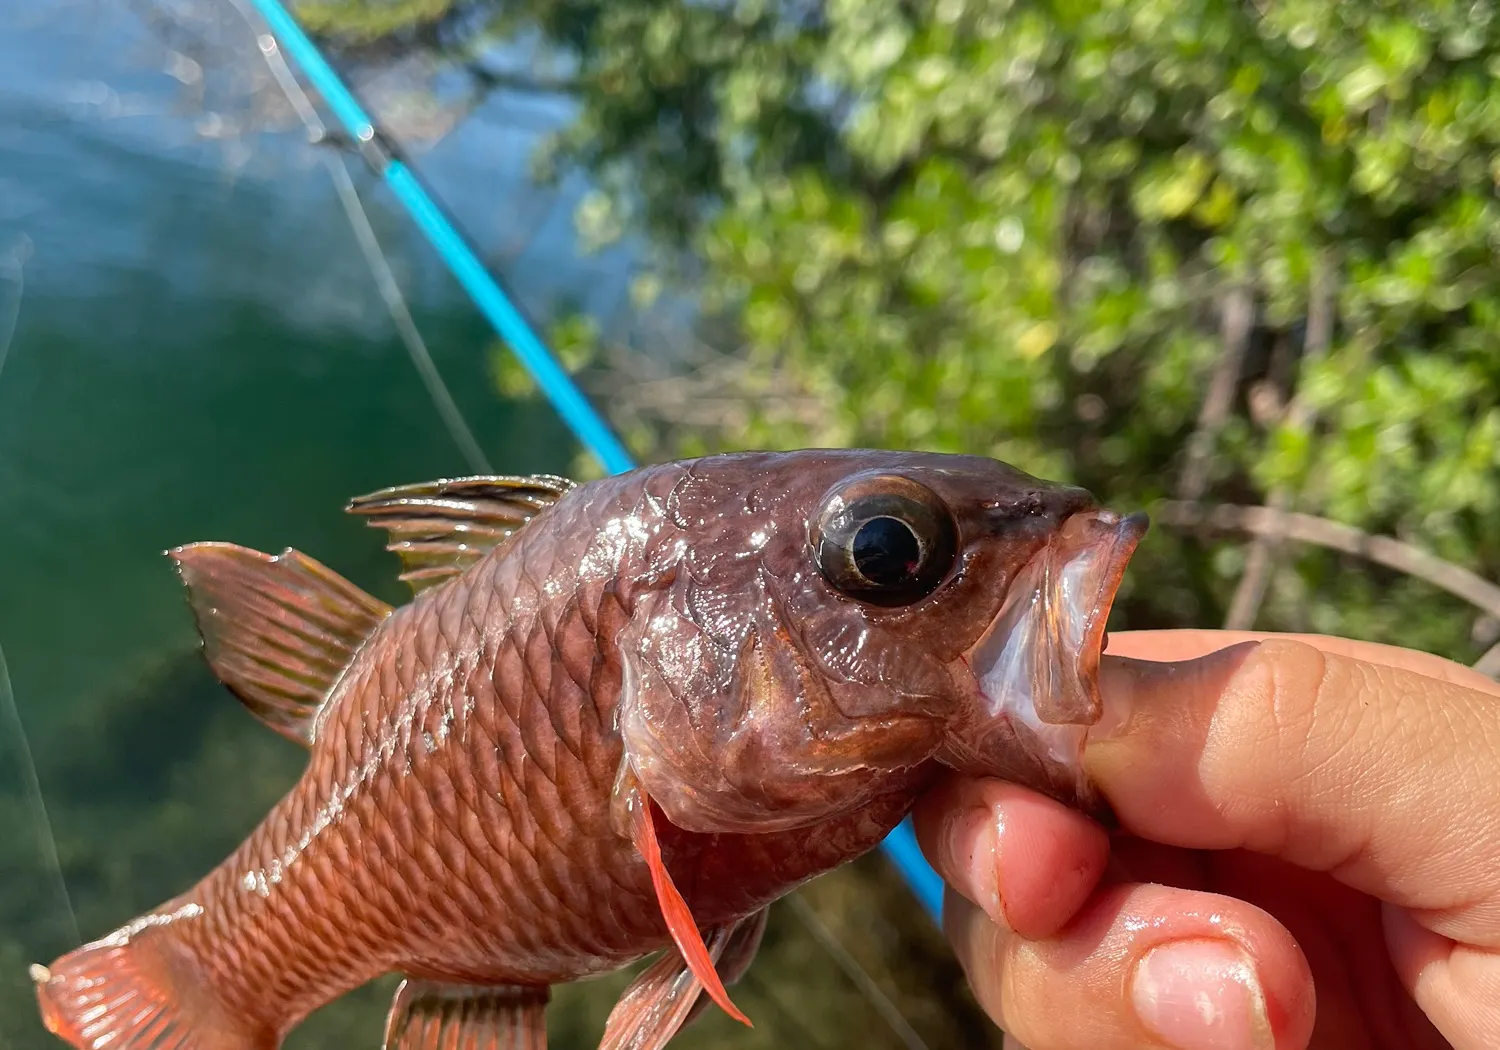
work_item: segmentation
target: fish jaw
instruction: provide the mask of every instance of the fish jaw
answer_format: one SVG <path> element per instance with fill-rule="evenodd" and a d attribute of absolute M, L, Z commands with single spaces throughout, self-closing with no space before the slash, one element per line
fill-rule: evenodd
<path fill-rule="evenodd" d="M 1145 513 L 1122 516 L 1106 510 L 1087 510 L 1068 516 L 1052 539 L 1033 556 L 1013 580 L 1000 613 L 961 660 L 971 700 L 951 731 L 942 756 L 944 763 L 971 775 L 995 776 L 1025 784 L 1091 812 L 1102 805 L 1082 768 L 1083 750 L 1091 730 L 1108 726 L 1113 721 L 1098 688 L 1098 672 L 1109 612 L 1128 563 L 1149 524 Z"/>

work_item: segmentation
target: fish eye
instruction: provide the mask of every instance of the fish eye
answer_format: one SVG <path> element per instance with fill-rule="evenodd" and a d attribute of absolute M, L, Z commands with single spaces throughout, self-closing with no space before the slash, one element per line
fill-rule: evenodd
<path fill-rule="evenodd" d="M 957 551 L 957 527 L 951 512 L 935 493 L 910 479 L 893 474 L 850 478 L 825 495 L 811 521 L 809 537 L 817 569 L 826 581 L 841 594 L 868 604 L 889 607 L 911 605 L 935 591 L 953 566 Z"/>

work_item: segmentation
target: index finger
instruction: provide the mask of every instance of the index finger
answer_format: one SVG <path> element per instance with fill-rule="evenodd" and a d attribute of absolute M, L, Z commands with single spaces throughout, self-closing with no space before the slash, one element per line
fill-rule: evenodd
<path fill-rule="evenodd" d="M 1127 831 L 1147 839 L 1188 848 L 1255 850 L 1331 875 L 1356 889 L 1410 909 L 1431 929 L 1465 942 L 1500 947 L 1500 704 L 1492 692 L 1286 638 L 1241 642 L 1186 661 L 1158 663 L 1114 656 L 1101 663 L 1101 687 L 1107 704 L 1125 709 L 1125 723 L 1110 736 L 1091 742 L 1085 759 L 1091 774 Z M 1148 650 L 1125 636 L 1122 649 Z"/>

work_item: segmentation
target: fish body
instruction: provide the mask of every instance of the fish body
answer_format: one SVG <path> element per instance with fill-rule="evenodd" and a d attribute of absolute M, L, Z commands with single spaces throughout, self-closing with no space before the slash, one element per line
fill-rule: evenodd
<path fill-rule="evenodd" d="M 77 1047 L 270 1049 L 315 1008 L 385 972 L 406 975 L 388 1025 L 387 1046 L 415 1046 L 439 1038 L 542 1050 L 547 987 L 610 971 L 665 948 L 615 1008 L 602 1046 L 660 1048 L 696 1012 L 703 989 L 733 1013 L 722 986 L 748 967 L 773 900 L 880 843 L 944 766 L 1016 779 L 1086 807 L 1093 802 L 1077 765 L 1085 734 L 1101 713 L 1092 679 L 1110 599 L 1145 521 L 1102 512 L 1084 491 L 1042 482 L 989 459 L 909 453 L 820 450 L 723 456 L 656 466 L 576 487 L 557 479 L 463 479 L 379 492 L 350 506 L 387 529 L 418 594 L 393 610 L 294 550 L 274 558 L 224 543 L 175 550 L 213 669 L 264 721 L 310 749 L 305 774 L 236 851 L 195 886 L 150 914 L 34 973 L 47 1027 Z"/>

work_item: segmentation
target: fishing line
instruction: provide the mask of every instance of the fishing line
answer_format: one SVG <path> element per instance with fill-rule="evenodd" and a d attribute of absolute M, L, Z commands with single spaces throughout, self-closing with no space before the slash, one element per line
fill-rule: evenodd
<path fill-rule="evenodd" d="M 536 323 L 521 310 L 514 294 L 506 290 L 478 252 L 472 239 L 465 235 L 393 143 L 380 129 L 282 0 L 249 0 L 284 52 L 289 52 L 370 166 L 382 180 L 500 338 L 530 374 L 574 434 L 610 475 L 633 469 L 634 459 L 606 420 L 543 341 Z"/>
<path fill-rule="evenodd" d="M 67 917 L 71 944 L 79 944 L 82 940 L 77 919 L 63 872 L 52 824 L 47 810 L 35 761 L 13 692 L 3 649 L 0 647 L 0 717 L 4 718 L 13 740 L 33 821 L 37 829 L 44 860 L 55 880 L 61 894 Z"/>
<path fill-rule="evenodd" d="M 412 316 L 342 155 L 330 149 L 319 149 L 320 154 L 381 297 L 436 410 L 451 437 L 475 473 L 490 474 L 494 471 L 436 366 Z M 287 64 L 273 35 L 259 32 L 256 43 L 272 75 L 306 129 L 310 142 L 316 146 L 327 142 L 328 130 Z M 254 32 L 258 23 L 254 15 L 238 0 L 229 0 Z"/>
<path fill-rule="evenodd" d="M 0 275 L 15 286 L 14 296 L 10 299 L 8 307 L 0 312 L 0 372 L 3 370 L 18 324 L 20 308 L 24 292 L 24 265 L 31 255 L 32 242 L 25 234 L 21 234 L 16 245 L 0 262 Z"/>
<path fill-rule="evenodd" d="M 815 911 L 797 891 L 784 898 L 789 907 L 807 931 L 834 960 L 869 1001 L 908 1050 L 928 1050 L 927 1044 L 909 1023 L 896 1005 L 884 992 L 854 956 L 844 946 L 835 934 L 824 924 Z"/>
<path fill-rule="evenodd" d="M 439 415 L 473 470 L 483 474 L 492 474 L 493 470 L 439 372 L 417 328 L 391 268 L 360 199 L 343 157 L 335 153 L 324 151 L 324 160 L 366 262 L 370 269 L 378 290 Z"/>
<path fill-rule="evenodd" d="M 755 968 L 751 967 L 740 978 L 741 983 L 756 990 L 764 1000 L 772 1006 L 778 1016 L 787 1026 L 799 1033 L 802 1039 L 801 1047 L 805 1050 L 812 1047 L 816 1050 L 824 1050 L 828 1045 L 811 1032 L 795 1010 L 789 1007 L 783 1000 L 773 984 L 761 978 Z"/>
<path fill-rule="evenodd" d="M 500 249 L 501 253 L 509 257 L 507 262 L 516 261 L 531 248 L 564 200 L 564 196 L 560 191 L 551 195 L 551 201 L 545 208 L 537 209 L 531 225 L 510 238 L 510 244 Z"/>
<path fill-rule="evenodd" d="M 9 731 L 6 735 L 13 741 L 33 823 L 36 828 L 45 864 L 50 869 L 62 898 L 73 944 L 81 942 L 77 919 L 61 864 L 54 831 L 46 805 L 33 752 L 14 694 L 3 649 L 0 646 L 0 715 Z M 0 372 L 4 367 L 17 328 L 21 303 L 24 293 L 24 265 L 32 250 L 32 241 L 23 233 L 16 247 L 1 260 L 0 275 L 16 288 L 7 308 L 0 312 Z"/>

